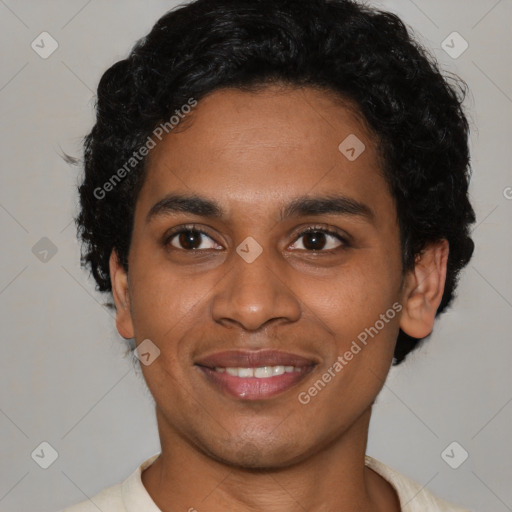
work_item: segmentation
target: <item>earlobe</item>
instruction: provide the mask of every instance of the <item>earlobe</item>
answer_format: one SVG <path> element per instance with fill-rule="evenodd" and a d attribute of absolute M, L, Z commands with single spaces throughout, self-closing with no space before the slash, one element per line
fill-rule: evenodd
<path fill-rule="evenodd" d="M 130 306 L 128 277 L 127 273 L 121 264 L 115 250 L 113 250 L 110 256 L 109 265 L 110 275 L 112 286 L 112 292 L 116 308 L 116 326 L 119 333 L 123 338 L 129 339 L 134 337 L 134 332 Z"/>
<path fill-rule="evenodd" d="M 432 332 L 436 313 L 442 299 L 445 285 L 449 247 L 448 241 L 444 239 L 430 244 L 417 256 L 414 269 L 407 275 L 407 284 L 404 288 L 404 293 L 402 298 L 403 310 L 399 327 L 407 334 L 415 338 L 424 338 Z"/>

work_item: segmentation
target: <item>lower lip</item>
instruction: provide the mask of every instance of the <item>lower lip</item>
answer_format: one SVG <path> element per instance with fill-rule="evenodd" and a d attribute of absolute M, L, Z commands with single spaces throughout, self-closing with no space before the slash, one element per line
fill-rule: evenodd
<path fill-rule="evenodd" d="M 285 373 L 281 375 L 264 378 L 248 377 L 247 378 L 232 376 L 226 372 L 220 373 L 210 368 L 202 366 L 198 366 L 206 376 L 209 382 L 213 383 L 217 388 L 231 396 L 239 399 L 248 400 L 260 400 L 270 398 L 281 393 L 288 390 L 304 379 L 306 375 L 310 373 L 314 366 L 303 367 L 300 372 Z"/>

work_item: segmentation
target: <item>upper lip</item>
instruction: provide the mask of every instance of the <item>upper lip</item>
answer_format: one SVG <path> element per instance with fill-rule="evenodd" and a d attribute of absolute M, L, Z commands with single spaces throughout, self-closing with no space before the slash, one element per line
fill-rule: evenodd
<path fill-rule="evenodd" d="M 243 368 L 271 366 L 282 366 L 306 367 L 316 364 L 315 360 L 304 357 L 291 353 L 273 350 L 246 351 L 240 350 L 234 350 L 215 353 L 204 357 L 198 360 L 195 364 L 209 368 L 222 367 L 239 367 Z"/>

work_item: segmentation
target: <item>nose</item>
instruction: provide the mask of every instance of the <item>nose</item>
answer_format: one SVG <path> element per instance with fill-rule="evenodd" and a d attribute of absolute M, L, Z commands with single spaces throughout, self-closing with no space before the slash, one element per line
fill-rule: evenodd
<path fill-rule="evenodd" d="M 266 250 L 253 262 L 249 263 L 237 254 L 233 254 L 231 272 L 220 282 L 216 293 L 213 298 L 212 315 L 215 321 L 228 327 L 235 325 L 249 331 L 256 331 L 273 321 L 294 322 L 300 318 L 301 313 L 300 302 L 287 281 L 288 274 L 271 261 Z"/>

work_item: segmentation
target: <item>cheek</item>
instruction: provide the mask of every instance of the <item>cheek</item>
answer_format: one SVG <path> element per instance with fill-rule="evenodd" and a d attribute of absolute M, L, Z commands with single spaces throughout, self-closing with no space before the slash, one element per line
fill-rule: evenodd
<path fill-rule="evenodd" d="M 333 279 L 316 286 L 304 286 L 303 290 L 310 298 L 311 309 L 334 334 L 332 350 L 327 355 L 323 372 L 336 375 L 332 380 L 333 384 L 325 394 L 323 399 L 336 404 L 342 395 L 356 407 L 369 405 L 381 388 L 391 365 L 399 324 L 400 306 L 397 291 L 400 277 L 386 265 L 377 265 L 374 261 L 373 265 L 354 266 L 339 274 Z M 344 413 L 340 411 L 339 416 L 343 421 Z"/>
<path fill-rule="evenodd" d="M 341 267 L 328 278 L 322 279 L 299 279 L 300 283 L 299 292 L 304 299 L 304 303 L 313 310 L 320 318 L 324 319 L 329 328 L 343 338 L 356 335 L 366 327 L 373 325 L 398 299 L 398 291 L 400 283 L 400 275 L 398 270 L 391 268 L 389 259 L 382 265 L 382 258 L 366 258 L 365 262 L 362 257 L 358 263 Z"/>
<path fill-rule="evenodd" d="M 171 330 L 175 332 L 186 326 L 188 317 L 198 315 L 206 300 L 205 291 L 209 285 L 209 281 L 205 273 L 201 278 L 183 274 L 178 268 L 171 269 L 169 263 L 148 253 L 141 252 L 138 254 L 134 253 L 133 263 L 130 267 L 130 271 L 131 307 L 136 337 L 151 337 L 160 338 L 168 336 Z"/>

